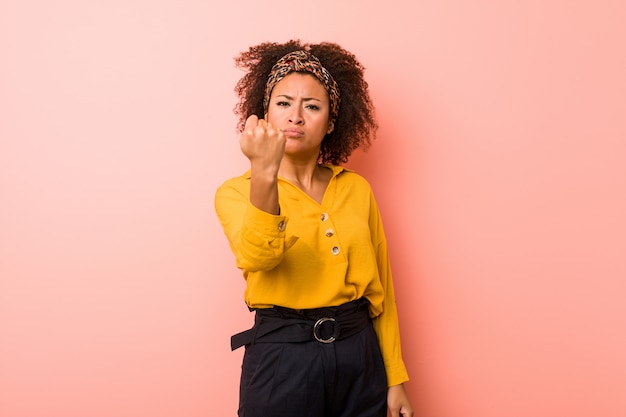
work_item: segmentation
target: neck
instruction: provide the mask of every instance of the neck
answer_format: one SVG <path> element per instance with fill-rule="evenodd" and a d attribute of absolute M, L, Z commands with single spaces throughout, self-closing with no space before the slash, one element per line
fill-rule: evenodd
<path fill-rule="evenodd" d="M 286 157 L 282 160 L 278 175 L 290 181 L 301 185 L 307 187 L 311 186 L 313 182 L 315 182 L 319 174 L 319 167 L 316 161 L 304 161 L 294 160 Z"/>
<path fill-rule="evenodd" d="M 279 172 L 279 176 L 288 181 L 303 191 L 320 204 L 322 203 L 327 186 L 332 177 L 332 171 L 317 164 L 317 161 L 305 163 L 296 163 L 289 159 L 283 159 Z"/>

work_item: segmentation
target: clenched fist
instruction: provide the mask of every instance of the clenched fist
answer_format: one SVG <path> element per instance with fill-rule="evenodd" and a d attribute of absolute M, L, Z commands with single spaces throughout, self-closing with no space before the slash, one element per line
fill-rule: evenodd
<path fill-rule="evenodd" d="M 240 146 L 243 153 L 250 161 L 253 170 L 259 172 L 271 173 L 277 175 L 280 164 L 284 154 L 285 146 L 285 137 L 283 132 L 273 126 L 264 119 L 260 119 L 255 115 L 251 115 L 247 119 L 242 133 L 240 137 Z"/>

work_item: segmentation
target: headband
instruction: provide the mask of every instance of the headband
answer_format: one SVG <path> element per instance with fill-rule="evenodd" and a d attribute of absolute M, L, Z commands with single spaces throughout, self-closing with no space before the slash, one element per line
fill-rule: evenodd
<path fill-rule="evenodd" d="M 330 118 L 333 123 L 338 118 L 340 98 L 339 88 L 332 76 L 322 65 L 318 58 L 309 52 L 303 50 L 299 50 L 287 54 L 278 60 L 271 69 L 265 88 L 264 98 L 263 103 L 264 111 L 267 112 L 271 93 L 276 84 L 291 72 L 306 72 L 315 76 L 323 85 L 329 94 L 330 108 Z"/>

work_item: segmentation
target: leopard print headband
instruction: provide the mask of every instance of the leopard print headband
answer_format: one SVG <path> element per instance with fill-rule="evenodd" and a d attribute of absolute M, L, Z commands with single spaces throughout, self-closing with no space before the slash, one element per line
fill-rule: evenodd
<path fill-rule="evenodd" d="M 323 85 L 329 94 L 330 108 L 330 116 L 331 122 L 335 122 L 338 116 L 340 99 L 339 87 L 329 72 L 321 63 L 317 57 L 307 51 L 299 50 L 287 54 L 278 60 L 271 69 L 265 89 L 263 105 L 266 114 L 268 107 L 271 93 L 276 84 L 291 72 L 305 72 L 314 75 Z"/>

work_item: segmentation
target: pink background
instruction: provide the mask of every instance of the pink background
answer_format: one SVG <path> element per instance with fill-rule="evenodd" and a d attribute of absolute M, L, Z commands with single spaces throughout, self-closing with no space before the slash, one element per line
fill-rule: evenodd
<path fill-rule="evenodd" d="M 282 3 L 247 1 L 102 0 L 0 1 L 0 416 L 118 417 L 235 416 L 241 351 L 229 352 L 229 335 L 250 326 L 252 318 L 242 302 L 243 283 L 213 212 L 213 194 L 219 183 L 247 168 L 236 141 L 233 86 L 240 75 L 231 58 L 254 43 L 300 38 L 307 41 L 336 41 L 355 53 L 364 62 L 381 128 L 370 152 L 356 154 L 350 164 L 371 181 L 379 200 L 392 252 L 405 355 L 412 379 L 407 385 L 418 417 L 623 417 L 626 413 L 626 51 L 626 8 L 621 0 L 508 2 L 484 0 L 376 1 L 353 0 Z"/>

